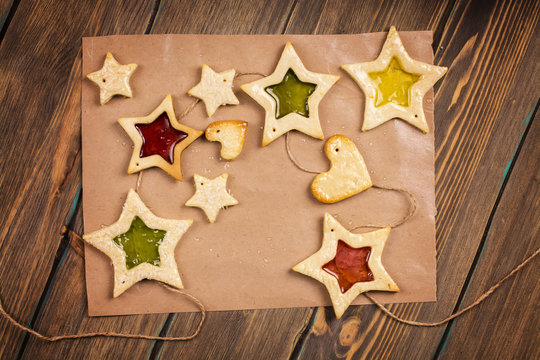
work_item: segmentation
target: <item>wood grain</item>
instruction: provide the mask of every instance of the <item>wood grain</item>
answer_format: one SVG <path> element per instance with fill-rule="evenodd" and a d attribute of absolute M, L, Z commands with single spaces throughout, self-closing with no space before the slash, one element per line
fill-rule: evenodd
<path fill-rule="evenodd" d="M 0 280 L 0 295 L 8 313 L 48 334 L 107 330 L 156 334 L 180 335 L 189 332 L 198 314 L 156 315 L 103 318 L 87 318 L 81 247 L 77 240 L 63 237 L 59 232 L 80 184 L 80 36 L 137 33 L 150 29 L 155 33 L 354 33 L 386 30 L 393 24 L 400 30 L 434 30 L 437 43 L 436 63 L 452 67 L 444 80 L 436 86 L 436 120 L 437 232 L 439 301 L 435 304 L 402 304 L 389 307 L 402 316 L 423 321 L 438 320 L 456 308 L 460 292 L 465 291 L 464 306 L 538 246 L 538 119 L 534 120 L 507 185 L 501 188 L 507 168 L 527 127 L 522 123 L 536 103 L 540 88 L 532 75 L 537 73 L 539 1 L 400 1 L 369 1 L 357 2 L 293 0 L 267 3 L 263 9 L 256 0 L 202 2 L 176 1 L 138 2 L 21 0 L 0 47 L 0 143 Z M 100 338 L 48 344 L 23 335 L 0 319 L 0 358 L 105 358 L 116 358 L 126 353 L 135 358 L 287 358 L 325 359 L 330 358 L 423 358 L 436 356 L 444 329 L 418 329 L 395 324 L 372 306 L 352 307 L 339 322 L 329 308 L 267 310 L 211 313 L 199 338 L 182 344 Z M 538 302 L 537 266 L 526 270 L 479 309 L 456 321 L 441 357 L 454 358 L 470 354 L 527 358 L 536 357 L 538 338 L 527 333 L 537 330 L 539 321 L 534 305 Z M 515 236 L 533 239 L 511 249 L 505 247 Z M 82 215 L 79 207 L 73 228 L 82 234 Z M 474 261 L 477 251 L 483 251 L 478 264 Z M 490 233 L 483 249 L 481 236 Z M 491 212 L 499 205 L 490 225 Z M 469 284 L 466 280 L 468 272 L 473 275 Z M 498 192 L 505 190 L 499 203 Z M 479 336 L 466 337 L 472 331 Z"/>
<path fill-rule="evenodd" d="M 534 359 L 540 358 L 540 333 L 537 328 L 540 323 L 540 314 L 537 307 L 540 302 L 540 284 L 537 277 L 540 272 L 540 259 L 535 259 L 534 262 L 501 287 L 497 294 L 488 299 L 478 310 L 456 320 L 450 334 L 447 344 L 443 349 L 441 359 L 469 358 Z M 540 147 L 538 143 L 540 136 L 540 114 L 537 114 L 522 147 L 494 217 L 479 261 L 464 299 L 464 303 L 470 303 L 496 281 L 504 276 L 526 257 L 540 247 Z"/>
<path fill-rule="evenodd" d="M 536 95 L 526 90 L 533 86 L 532 78 L 516 80 L 519 68 L 527 74 L 534 70 L 535 64 L 525 57 L 525 51 L 529 48 L 538 19 L 536 2 L 513 3 L 511 7 L 495 2 L 475 3 L 460 1 L 455 6 L 445 30 L 435 63 L 450 66 L 450 70 L 439 86 L 436 98 L 435 116 L 436 124 L 436 190 L 437 197 L 438 300 L 436 304 L 411 304 L 393 305 L 388 307 L 400 316 L 426 322 L 439 320 L 452 312 L 474 258 L 492 208 L 496 200 L 504 169 L 523 133 L 522 122 L 536 101 Z M 445 328 L 414 328 L 399 324 L 383 316 L 372 306 L 351 309 L 339 322 L 332 316 L 326 316 L 330 330 L 321 337 L 308 332 L 304 346 L 296 350 L 300 358 L 391 358 L 406 354 L 411 358 L 424 358 L 433 356 Z M 345 347 L 340 341 L 340 337 L 347 337 L 352 328 L 343 325 L 356 318 L 359 328 L 353 341 L 347 340 Z M 513 98 L 521 104 L 512 107 L 515 112 L 510 119 L 505 115 Z"/>
<path fill-rule="evenodd" d="M 173 343 L 158 343 L 152 354 L 165 358 L 219 358 L 252 359 L 255 353 L 257 357 L 274 359 L 286 357 L 293 349 L 295 335 L 305 327 L 306 319 L 309 319 L 310 309 L 276 309 L 235 312 L 214 312 L 209 314 L 207 323 L 197 338 L 180 346 Z M 220 3 L 218 10 L 215 3 L 206 5 L 198 4 L 197 8 L 165 1 L 162 6 L 162 10 L 152 31 L 157 33 L 166 32 L 181 33 L 185 32 L 234 34 L 241 33 L 280 33 L 285 26 L 293 2 L 274 2 L 265 7 L 264 11 L 259 10 L 260 3 L 255 1 L 244 1 L 241 6 L 235 1 Z M 171 319 L 170 328 L 164 329 L 166 334 L 177 333 L 185 328 L 185 324 L 193 320 L 193 314 L 175 314 Z M 191 14 L 187 22 L 179 20 L 184 18 L 187 11 Z M 208 346 L 209 342 L 216 346 Z"/>
<path fill-rule="evenodd" d="M 256 0 L 246 0 L 242 1 L 232 0 L 198 2 L 191 1 L 162 0 L 152 32 L 156 34 L 165 33 L 235 34 L 249 34 L 280 33 L 285 25 L 293 2 L 292 0 L 265 2 L 261 9 L 261 2 Z"/>
<path fill-rule="evenodd" d="M 0 3 L 0 30 L 3 30 L 4 25 L 10 11 L 13 5 L 13 0 L 5 0 L 1 2 Z M 1 37 L 0 40 L 1 42 Z"/>
<path fill-rule="evenodd" d="M 23 323 L 32 325 L 32 319 L 41 301 L 46 302 L 49 294 L 44 292 L 56 255 L 61 256 L 61 230 L 65 217 L 69 213 L 80 182 L 80 52 L 81 36 L 137 31 L 137 23 L 141 24 L 138 31 L 142 32 L 151 15 L 151 4 L 116 4 L 112 1 L 104 2 L 85 1 L 41 2 L 21 0 L 0 48 L 0 61 L 4 73 L 0 77 L 0 118 L 10 120 L 0 122 L 0 133 L 10 135 L 0 137 L 1 156 L 0 161 L 0 202 L 3 210 L 0 215 L 1 243 L 0 256 L 1 295 L 7 311 Z M 71 293 L 78 288 L 68 281 L 61 292 L 72 296 L 61 303 L 57 303 L 54 316 L 37 325 L 38 329 L 46 332 L 58 329 L 58 320 L 66 309 L 85 309 L 85 292 Z M 14 358 L 27 336 L 0 319 L 3 345 L 0 349 L 0 358 Z M 69 346 L 68 342 L 54 348 L 55 353 L 62 346 Z M 77 274 L 83 275 L 81 263 Z M 71 319 L 76 324 L 79 319 Z"/>

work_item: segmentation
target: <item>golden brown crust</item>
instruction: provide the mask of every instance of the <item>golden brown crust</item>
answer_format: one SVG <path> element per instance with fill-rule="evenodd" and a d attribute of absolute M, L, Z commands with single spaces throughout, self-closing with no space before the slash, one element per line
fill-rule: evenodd
<path fill-rule="evenodd" d="M 423 109 L 423 97 L 446 72 L 447 68 L 424 63 L 413 59 L 408 55 L 394 26 L 392 26 L 378 58 L 370 62 L 342 65 L 343 69 L 354 79 L 364 92 L 366 99 L 364 118 L 362 131 L 370 130 L 394 118 L 402 119 L 428 134 L 429 130 Z M 410 105 L 405 107 L 390 102 L 378 107 L 374 105 L 377 98 L 377 85 L 368 73 L 384 71 L 393 57 L 398 58 L 405 71 L 416 74 L 421 75 L 420 79 L 410 87 Z"/>
<path fill-rule="evenodd" d="M 179 123 L 175 114 L 171 95 L 169 94 L 157 108 L 153 112 L 148 115 L 143 117 L 123 118 L 119 118 L 118 121 L 132 140 L 134 144 L 132 156 L 128 168 L 128 173 L 132 174 L 151 167 L 159 167 L 177 180 L 182 181 L 181 160 L 182 151 L 200 136 L 203 132 Z M 171 164 L 158 155 L 153 155 L 145 157 L 140 157 L 141 148 L 143 144 L 142 138 L 135 126 L 137 124 L 147 124 L 151 123 L 159 117 L 165 111 L 173 128 L 185 132 L 188 136 L 177 144 L 174 148 L 174 152 L 173 163 Z"/>
<path fill-rule="evenodd" d="M 248 122 L 237 120 L 224 120 L 222 121 L 216 121 L 209 125 L 205 132 L 206 139 L 210 141 L 218 141 L 222 146 L 220 153 L 221 157 L 226 160 L 234 160 L 241 153 L 247 132 Z"/>
<path fill-rule="evenodd" d="M 285 133 L 294 129 L 304 133 L 315 138 L 323 140 L 324 136 L 319 119 L 318 107 L 321 100 L 334 83 L 340 78 L 336 75 L 314 73 L 306 69 L 290 42 L 287 42 L 280 59 L 274 71 L 271 75 L 256 81 L 242 85 L 241 88 L 264 108 L 265 112 L 265 123 L 263 134 L 262 147 L 267 145 Z M 289 69 L 292 69 L 301 81 L 312 83 L 317 85 L 315 91 L 309 96 L 308 103 L 310 112 L 308 118 L 296 113 L 290 113 L 278 120 L 276 118 L 276 102 L 265 90 L 266 87 L 280 83 Z"/>
<path fill-rule="evenodd" d="M 320 250 L 292 268 L 295 271 L 311 277 L 317 280 L 325 285 L 331 298 L 335 313 L 337 318 L 340 318 L 351 303 L 359 294 L 369 291 L 387 291 L 398 292 L 399 289 L 397 285 L 383 267 L 381 259 L 384 246 L 391 229 L 389 227 L 361 234 L 354 234 L 348 231 L 333 217 L 326 212 L 324 222 L 323 240 Z M 368 261 L 368 265 L 374 277 L 373 281 L 359 282 L 355 283 L 348 291 L 342 293 L 336 278 L 323 270 L 322 267 L 336 256 L 337 246 L 338 240 L 343 241 L 352 248 L 371 247 L 371 254 Z"/>
<path fill-rule="evenodd" d="M 328 139 L 325 145 L 325 153 L 331 164 L 330 170 L 326 172 L 318 174 L 314 179 L 311 185 L 311 190 L 315 198 L 324 203 L 334 203 L 352 196 L 359 193 L 372 186 L 370 176 L 362 156 L 353 141 L 343 135 L 334 135 Z"/>
<path fill-rule="evenodd" d="M 104 253 L 111 259 L 114 271 L 114 284 L 113 297 L 117 297 L 137 282 L 143 279 L 151 279 L 163 282 L 182 290 L 183 286 L 174 256 L 174 250 L 181 237 L 192 224 L 193 220 L 174 220 L 161 218 L 154 215 L 146 206 L 135 191 L 131 188 L 119 219 L 113 224 L 97 231 L 82 236 L 84 240 Z M 159 266 L 143 263 L 131 269 L 126 267 L 126 254 L 112 239 L 128 231 L 135 216 L 139 217 L 149 227 L 166 231 L 165 237 L 159 246 L 160 262 Z"/>

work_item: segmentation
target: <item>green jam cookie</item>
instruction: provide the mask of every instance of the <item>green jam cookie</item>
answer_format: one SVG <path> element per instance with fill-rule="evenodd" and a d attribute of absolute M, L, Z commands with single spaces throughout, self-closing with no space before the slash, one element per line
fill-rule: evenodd
<path fill-rule="evenodd" d="M 161 264 L 159 252 L 159 247 L 163 241 L 166 231 L 148 228 L 139 216 L 135 216 L 128 231 L 120 235 L 116 236 L 113 240 L 126 254 L 126 265 L 129 270 L 145 262 L 155 266 L 160 266 Z"/>
<path fill-rule="evenodd" d="M 377 98 L 375 104 L 376 107 L 380 107 L 390 102 L 407 108 L 410 104 L 410 87 L 419 80 L 420 76 L 421 75 L 405 72 L 400 62 L 396 57 L 392 57 L 387 67 L 384 71 L 367 73 L 377 84 Z"/>
<path fill-rule="evenodd" d="M 276 119 L 280 119 L 290 113 L 296 113 L 305 117 L 309 117 L 308 97 L 315 91 L 317 85 L 310 83 L 300 81 L 292 69 L 289 69 L 280 83 L 266 87 L 265 91 L 272 96 L 276 103 Z"/>

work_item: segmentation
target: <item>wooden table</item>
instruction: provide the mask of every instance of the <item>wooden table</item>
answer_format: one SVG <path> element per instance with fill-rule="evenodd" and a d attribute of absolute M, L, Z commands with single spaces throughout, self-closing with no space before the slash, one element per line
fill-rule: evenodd
<path fill-rule="evenodd" d="M 271 1 L 223 1 L 1 0 L 0 7 L 0 281 L 0 297 L 7 311 L 23 323 L 47 334 L 111 331 L 166 335 L 182 335 L 191 332 L 199 314 L 168 314 L 95 318 L 87 318 L 82 245 L 70 232 L 62 232 L 63 225 L 77 233 L 83 233 L 81 202 L 80 96 L 81 86 L 81 37 L 114 34 L 187 33 L 241 34 L 278 33 L 354 33 L 387 31 L 392 24 L 400 30 L 434 30 L 435 63 L 451 68 L 435 88 L 438 302 L 389 305 L 397 315 L 420 321 L 436 321 L 467 305 L 540 246 L 540 120 L 537 113 L 540 83 L 538 70 L 540 1 L 478 1 L 454 0 L 349 1 L 297 0 Z M 480 306 L 442 327 L 422 328 L 402 325 L 385 316 L 374 305 L 351 308 L 340 321 L 335 318 L 330 308 L 311 308 L 218 312 L 211 313 L 199 336 L 192 341 L 179 343 L 123 339 L 97 338 L 48 343 L 26 334 L 0 319 L 0 358 L 123 358 L 250 359 L 405 358 L 409 359 L 444 358 L 540 358 L 540 262 L 537 258 Z"/>

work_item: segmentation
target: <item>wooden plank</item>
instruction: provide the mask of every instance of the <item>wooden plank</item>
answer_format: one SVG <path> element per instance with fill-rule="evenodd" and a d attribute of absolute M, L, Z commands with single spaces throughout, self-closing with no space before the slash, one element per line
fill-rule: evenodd
<path fill-rule="evenodd" d="M 371 0 L 365 1 L 351 1 L 321 0 L 317 1 L 299 0 L 287 28 L 287 33 L 327 34 L 354 33 L 361 33 L 387 31 L 391 25 L 395 25 L 399 31 L 428 30 L 437 31 L 439 25 L 444 23 L 449 14 L 453 4 L 452 0 L 436 1 L 425 0 L 390 1 Z"/>
<path fill-rule="evenodd" d="M 505 168 L 524 130 L 521 123 L 535 103 L 538 92 L 530 91 L 535 85 L 530 74 L 534 72 L 536 62 L 527 56 L 538 19 L 538 3 L 533 1 L 508 4 L 492 2 L 469 2 L 461 1 L 456 4 L 443 36 L 435 63 L 450 66 L 450 71 L 439 87 L 436 97 L 436 189 L 437 199 L 438 299 L 436 303 L 391 305 L 390 309 L 400 316 L 427 322 L 439 320 L 452 311 L 473 260 L 496 197 Z M 301 358 L 311 359 L 324 358 L 392 358 L 396 357 L 421 358 L 431 357 L 435 352 L 444 328 L 415 328 L 399 324 L 386 318 L 373 306 L 352 308 L 339 322 L 327 312 L 318 311 L 310 331 L 305 336 L 305 342 L 294 352 Z M 417 8 L 418 16 L 429 13 Z M 399 22 L 394 20 L 394 24 L 402 28 Z"/>
<path fill-rule="evenodd" d="M 6 20 L 11 9 L 13 5 L 13 0 L 5 0 L 1 2 L 0 3 L 0 33 L 5 33 L 4 29 L 3 28 Z M 1 38 L 0 36 L 0 40 L 1 42 Z"/>
<path fill-rule="evenodd" d="M 305 309 L 281 309 L 275 310 L 246 311 L 242 313 L 251 315 L 239 320 L 237 314 L 229 312 L 210 314 L 212 321 L 196 340 L 177 348 L 172 344 L 165 344 L 162 353 L 164 358 L 174 357 L 229 358 L 252 358 L 256 353 L 259 358 L 283 358 L 290 355 L 309 318 L 305 318 L 307 313 Z M 298 1 L 286 28 L 286 33 L 313 32 L 319 20 L 326 17 L 319 12 L 325 8 L 324 2 L 318 2 Z M 358 16 L 365 18 L 371 18 L 378 11 L 374 4 L 363 8 L 363 13 L 358 13 L 357 9 L 351 9 L 352 2 L 341 2 L 325 7 L 330 11 L 336 11 L 335 7 L 339 7 L 341 13 L 346 16 L 345 23 L 350 22 Z M 175 316 L 171 329 L 177 331 L 182 328 L 185 320 L 179 316 Z M 415 29 L 425 29 L 431 22 L 411 21 Z M 342 23 L 337 20 L 326 27 L 320 28 L 322 32 L 334 32 L 330 27 L 336 27 Z M 408 2 L 402 6 L 410 11 L 403 13 L 404 18 L 413 13 L 410 9 L 416 3 Z M 443 18 L 444 6 L 433 13 L 436 19 Z M 386 6 L 387 12 L 394 8 Z M 213 339 L 206 338 L 213 333 Z M 352 29 L 348 32 L 360 32 Z M 215 345 L 208 347 L 208 342 Z M 396 12 L 401 11 L 398 5 Z M 158 23 L 155 30 L 159 29 Z M 271 317 L 266 315 L 272 313 Z"/>
<path fill-rule="evenodd" d="M 151 33 L 189 33 L 212 34 L 259 34 L 280 32 L 285 26 L 293 1 L 289 0 L 285 1 L 265 2 L 262 9 L 260 1 L 252 0 L 239 1 L 235 0 L 212 1 L 204 2 L 163 0 L 160 7 Z"/>
<path fill-rule="evenodd" d="M 41 300 L 48 279 L 63 238 L 60 233 L 65 217 L 69 213 L 80 182 L 80 36 L 138 31 L 143 31 L 152 13 L 152 4 L 116 4 L 111 1 L 85 1 L 41 2 L 21 0 L 0 48 L 0 61 L 2 68 L 0 79 L 0 117 L 5 120 L 0 123 L 0 146 L 2 153 L 0 160 L 0 202 L 2 209 L 0 216 L 0 275 L 2 285 L 1 294 L 6 310 L 23 323 L 29 325 Z M 3 335 L 0 350 L 0 358 L 13 358 L 20 350 L 25 334 L 0 319 L 0 331 Z M 66 311 L 67 304 L 78 304 L 73 308 L 84 308 L 85 300 L 84 290 L 75 295 L 68 286 L 62 290 L 71 296 L 68 302 L 57 304 L 56 314 Z M 40 330 L 46 332 L 58 329 L 57 318 L 52 317 L 36 327 Z M 78 273 L 82 274 L 82 265 Z"/>
<path fill-rule="evenodd" d="M 452 329 L 446 346 L 442 352 L 442 359 L 472 358 L 540 359 L 540 333 L 538 329 L 540 318 L 538 307 L 540 300 L 540 284 L 537 277 L 540 272 L 540 259 L 535 259 L 530 265 L 505 284 L 477 310 L 457 319 Z M 540 147 L 538 143 L 540 136 L 540 114 L 537 114 L 521 149 L 494 217 L 480 260 L 464 298 L 465 305 L 471 302 L 499 279 L 503 277 L 525 258 L 535 251 L 540 245 Z"/>
<path fill-rule="evenodd" d="M 158 343 L 153 354 L 162 358 L 233 358 L 238 359 L 255 357 L 274 359 L 286 356 L 294 345 L 295 335 L 305 327 L 311 309 L 277 309 L 273 310 L 209 312 L 207 323 L 197 338 L 180 346 L 173 343 Z M 193 4 L 164 1 L 152 32 L 159 33 L 169 32 L 180 33 L 190 32 L 197 33 L 229 34 L 244 33 L 280 33 L 286 25 L 293 1 L 271 2 L 265 4 L 264 11 L 260 10 L 260 2 L 250 0 L 244 2 L 226 1 L 213 4 L 201 3 Z M 189 314 L 176 314 L 171 319 L 170 327 L 163 330 L 168 334 L 177 334 L 183 331 L 186 325 L 194 320 L 197 315 Z M 186 12 L 192 14 L 186 18 Z M 260 334 L 266 334 L 263 339 Z"/>

